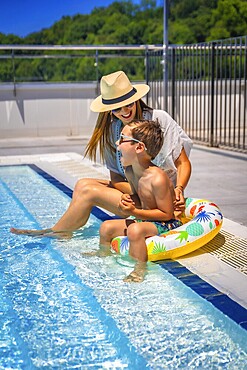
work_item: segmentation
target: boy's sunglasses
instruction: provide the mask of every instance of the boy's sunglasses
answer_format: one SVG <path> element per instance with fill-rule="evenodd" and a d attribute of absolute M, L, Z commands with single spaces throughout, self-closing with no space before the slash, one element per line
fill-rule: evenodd
<path fill-rule="evenodd" d="M 133 142 L 133 141 L 135 142 L 145 144 L 142 141 L 135 139 L 132 137 L 127 136 L 122 134 L 120 134 L 120 137 L 117 143 L 119 144 L 117 145 L 119 145 L 126 142 Z M 144 149 L 147 150 L 146 146 L 144 144 Z M 125 139 L 127 140 L 124 140 Z"/>
<path fill-rule="evenodd" d="M 112 112 L 115 113 L 119 113 L 120 112 L 122 108 L 129 108 L 129 109 L 133 107 L 135 103 L 134 101 L 133 103 L 131 103 L 127 105 L 116 109 L 112 109 Z"/>

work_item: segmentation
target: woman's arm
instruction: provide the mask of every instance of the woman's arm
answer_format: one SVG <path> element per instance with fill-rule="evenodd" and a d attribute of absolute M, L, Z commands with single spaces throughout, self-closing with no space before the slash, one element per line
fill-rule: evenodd
<path fill-rule="evenodd" d="M 184 148 L 183 148 L 178 158 L 175 162 L 175 163 L 177 170 L 177 180 L 175 188 L 175 199 L 176 197 L 175 206 L 175 210 L 179 212 L 183 211 L 184 205 L 184 199 L 183 192 L 189 181 L 191 173 L 191 165 L 190 161 L 185 152 Z"/>
<path fill-rule="evenodd" d="M 177 170 L 177 182 L 176 186 L 179 187 L 179 186 L 183 188 L 184 189 L 187 185 L 189 181 L 191 173 L 191 164 L 189 159 L 184 149 L 185 148 L 183 148 L 178 158 L 175 162 L 175 163 Z"/>
<path fill-rule="evenodd" d="M 122 192 L 122 193 L 126 193 L 131 194 L 132 192 L 130 184 L 127 181 L 123 176 L 119 174 L 112 171 L 110 171 L 110 177 L 111 185 L 116 189 Z"/>

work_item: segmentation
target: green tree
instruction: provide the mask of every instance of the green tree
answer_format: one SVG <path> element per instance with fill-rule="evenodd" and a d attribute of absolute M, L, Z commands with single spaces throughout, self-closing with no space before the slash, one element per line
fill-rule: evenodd
<path fill-rule="evenodd" d="M 183 22 L 179 20 L 172 23 L 169 28 L 169 42 L 173 44 L 191 44 L 196 42 L 196 39 L 192 29 L 189 26 L 186 22 Z"/>
<path fill-rule="evenodd" d="M 208 41 L 212 40 L 216 40 L 231 37 L 235 37 L 245 35 L 247 34 L 247 4 L 246 0 L 219 0 L 217 8 L 212 12 L 212 26 L 210 30 L 209 35 L 206 39 Z"/>
<path fill-rule="evenodd" d="M 13 35 L 5 35 L 0 32 L 0 44 L 63 45 L 98 45 L 102 44 L 129 45 L 152 44 L 163 45 L 163 7 L 156 4 L 163 4 L 162 0 L 141 0 L 139 5 L 129 0 L 118 0 L 106 7 L 95 7 L 90 15 L 78 14 L 72 17 L 64 16 L 50 27 L 30 34 L 24 38 Z M 239 36 L 247 34 L 247 0 L 169 0 L 169 24 L 168 35 L 170 44 L 189 44 Z M 136 51 L 124 52 L 120 50 L 116 52 L 99 52 L 100 59 L 97 68 L 95 64 L 94 51 L 63 52 L 65 58 L 53 58 L 60 52 L 50 50 L 48 51 L 28 51 L 29 55 L 33 55 L 34 59 L 15 59 L 15 66 L 17 78 L 29 80 L 32 75 L 34 80 L 55 81 L 73 81 L 90 80 L 116 69 L 124 69 L 132 79 L 144 79 L 144 67 L 143 58 L 133 58 L 132 55 L 138 55 Z M 11 59 L 0 59 L 0 81 L 11 81 L 13 77 L 13 63 Z M 118 55 L 113 58 L 103 58 L 104 53 L 110 56 L 114 53 Z M 24 55 L 26 51 L 14 51 L 15 55 Z M 10 55 L 12 51 L 1 51 L 1 54 Z M 47 55 L 44 59 L 34 58 L 43 54 Z M 69 53 L 72 58 L 67 58 Z"/>

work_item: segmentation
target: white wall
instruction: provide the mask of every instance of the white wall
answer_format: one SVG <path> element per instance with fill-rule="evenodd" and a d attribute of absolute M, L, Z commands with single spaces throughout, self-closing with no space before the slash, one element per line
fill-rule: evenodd
<path fill-rule="evenodd" d="M 61 84 L 54 84 L 34 83 L 30 84 L 24 83 L 22 84 L 16 84 L 15 90 L 13 84 L 4 84 L 0 85 L 0 138 L 26 137 L 47 136 L 51 136 L 55 135 L 59 136 L 86 135 L 91 134 L 97 118 L 97 114 L 90 111 L 89 107 L 92 100 L 97 96 L 96 91 L 96 84 L 91 83 Z"/>
<path fill-rule="evenodd" d="M 23 83 L 21 84 L 16 84 L 16 90 L 13 84 L 0 84 L 0 138 L 7 138 L 30 137 L 91 135 L 98 115 L 90 111 L 90 102 L 98 95 L 96 92 L 96 83 Z M 177 102 L 182 111 L 177 110 L 176 120 L 180 123 L 182 122 L 185 129 L 191 128 L 204 131 L 208 125 L 210 108 L 210 87 L 207 82 L 199 96 L 195 93 L 199 91 L 199 87 L 195 85 L 193 90 L 188 93 L 190 89 L 178 90 Z M 243 131 L 246 114 L 244 100 L 244 96 L 243 83 L 237 84 L 236 91 L 236 95 L 229 94 L 230 89 L 228 81 L 221 92 L 220 87 L 216 85 L 218 94 L 215 98 L 215 120 L 217 128 L 220 128 L 221 119 L 225 126 L 234 126 L 234 116 L 237 121 L 236 125 Z M 159 88 L 153 99 L 150 97 L 149 104 L 154 107 L 162 106 L 162 98 Z M 155 84 L 150 83 L 151 89 L 155 92 L 156 86 Z M 172 97 L 168 96 L 168 103 L 169 105 Z M 183 114 L 182 118 L 179 114 Z"/>

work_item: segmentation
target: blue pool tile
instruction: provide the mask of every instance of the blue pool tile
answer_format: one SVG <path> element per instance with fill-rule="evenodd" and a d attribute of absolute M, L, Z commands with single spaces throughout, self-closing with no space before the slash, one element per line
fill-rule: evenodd
<path fill-rule="evenodd" d="M 247 330 L 247 310 L 243 307 L 221 292 L 203 280 L 198 276 L 190 271 L 185 267 L 181 265 L 176 261 L 168 260 L 169 261 L 159 262 L 160 266 L 166 270 L 189 287 L 199 295 L 208 301 L 212 304 L 223 313 L 229 317 L 243 328 Z"/>

